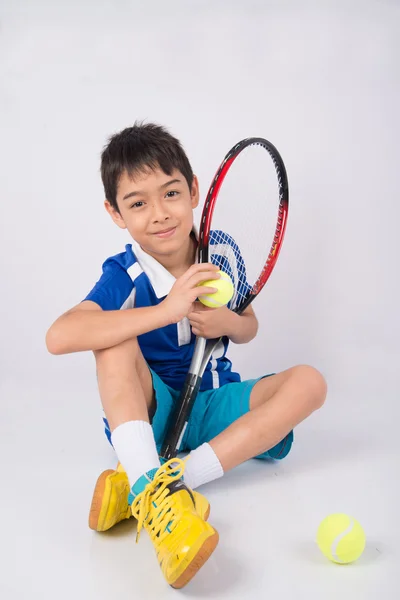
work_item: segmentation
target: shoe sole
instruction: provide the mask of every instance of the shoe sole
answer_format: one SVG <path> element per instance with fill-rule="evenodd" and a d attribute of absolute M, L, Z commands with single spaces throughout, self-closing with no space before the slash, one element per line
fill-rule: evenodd
<path fill-rule="evenodd" d="M 213 535 L 206 540 L 199 550 L 197 554 L 186 569 L 173 584 L 170 584 L 173 589 L 180 589 L 187 585 L 207 561 L 217 546 L 219 539 L 219 535 L 216 530 Z"/>
<path fill-rule="evenodd" d="M 96 483 L 89 514 L 89 528 L 96 531 L 103 531 L 103 529 L 99 528 L 103 525 L 99 523 L 102 508 L 104 500 L 104 493 L 107 477 L 115 472 L 112 470 L 105 470 L 99 477 Z"/>

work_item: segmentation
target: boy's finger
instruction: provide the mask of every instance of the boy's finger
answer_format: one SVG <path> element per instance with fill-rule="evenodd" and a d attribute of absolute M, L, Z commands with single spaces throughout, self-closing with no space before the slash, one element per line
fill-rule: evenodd
<path fill-rule="evenodd" d="M 196 289 L 197 296 L 211 294 L 215 293 L 218 291 L 217 288 L 204 286 L 198 286 Z"/>
<path fill-rule="evenodd" d="M 211 272 L 211 277 L 207 278 L 219 278 L 214 276 L 218 272 L 219 268 L 211 263 L 198 263 L 191 266 L 179 279 L 185 281 L 189 279 L 194 275 L 198 273 L 203 273 L 208 271 Z"/>
<path fill-rule="evenodd" d="M 207 281 L 211 281 L 216 280 L 220 278 L 220 274 L 216 273 L 212 271 L 206 271 L 208 272 L 200 273 L 193 274 L 189 281 L 189 285 L 197 286 Z"/>

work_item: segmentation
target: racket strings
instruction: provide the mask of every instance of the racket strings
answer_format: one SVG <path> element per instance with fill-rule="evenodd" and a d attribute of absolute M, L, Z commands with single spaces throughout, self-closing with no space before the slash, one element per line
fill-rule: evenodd
<path fill-rule="evenodd" d="M 235 293 L 228 306 L 233 310 L 243 303 L 251 289 L 251 287 L 247 280 L 246 265 L 239 248 L 233 237 L 227 233 L 220 230 L 213 230 L 210 234 L 209 256 L 212 263 L 216 265 L 222 271 L 228 274 L 233 282 Z"/>
<path fill-rule="evenodd" d="M 248 298 L 251 293 L 256 294 L 261 288 L 264 275 L 269 263 L 273 261 L 280 240 L 284 217 L 283 204 L 283 185 L 279 165 L 270 149 L 261 143 L 255 143 L 248 146 L 232 161 L 230 154 L 223 164 L 230 163 L 222 183 L 217 184 L 219 189 L 212 216 L 208 252 L 208 259 L 231 277 L 234 284 L 235 294 L 228 306 L 232 309 L 238 309 Z M 230 153 L 234 155 L 237 147 Z"/>

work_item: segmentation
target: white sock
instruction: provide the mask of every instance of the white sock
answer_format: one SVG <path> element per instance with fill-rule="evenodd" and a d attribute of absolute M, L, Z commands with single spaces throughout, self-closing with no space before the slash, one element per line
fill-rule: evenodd
<path fill-rule="evenodd" d="M 128 421 L 115 428 L 111 435 L 111 440 L 119 460 L 127 474 L 131 488 L 137 481 L 140 477 L 152 469 L 160 467 L 160 462 L 152 428 L 150 424 L 144 421 Z"/>
<path fill-rule="evenodd" d="M 204 443 L 189 454 L 189 459 L 185 462 L 186 465 L 183 477 L 184 481 L 188 486 L 189 488 L 194 489 L 206 483 L 222 477 L 224 473 L 223 469 L 219 460 L 213 449 L 208 443 Z"/>

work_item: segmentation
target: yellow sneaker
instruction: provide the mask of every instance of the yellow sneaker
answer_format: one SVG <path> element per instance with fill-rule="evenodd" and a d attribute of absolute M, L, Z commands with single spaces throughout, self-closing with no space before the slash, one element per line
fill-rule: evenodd
<path fill-rule="evenodd" d="M 217 532 L 212 526 L 199 516 L 196 510 L 192 491 L 184 484 L 182 477 L 185 466 L 182 460 L 175 458 L 168 461 L 157 470 L 155 469 L 140 478 L 133 487 L 131 491 L 134 498 L 132 505 L 132 514 L 138 519 L 137 542 L 142 528 L 146 529 L 153 543 L 161 569 L 167 582 L 174 588 L 181 588 L 187 584 L 203 565 L 211 555 L 218 543 L 219 537 Z"/>
<path fill-rule="evenodd" d="M 89 526 L 92 530 L 103 532 L 108 530 L 118 523 L 133 516 L 131 508 L 128 502 L 128 497 L 130 492 L 130 488 L 127 475 L 119 462 L 116 470 L 106 470 L 99 476 L 94 491 L 89 516 Z M 210 505 L 207 499 L 200 492 L 192 491 L 196 510 L 201 518 L 208 520 L 210 512 Z"/>

